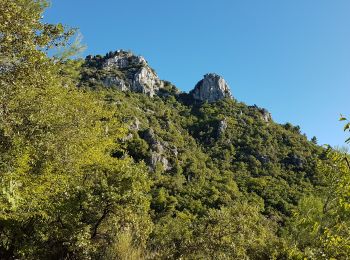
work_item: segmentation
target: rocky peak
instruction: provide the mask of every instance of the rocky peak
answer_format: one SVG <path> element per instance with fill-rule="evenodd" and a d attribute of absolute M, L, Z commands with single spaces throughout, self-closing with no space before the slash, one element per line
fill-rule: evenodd
<path fill-rule="evenodd" d="M 135 55 L 131 52 L 122 50 L 115 51 L 117 52 L 107 54 L 106 57 L 107 59 L 103 62 L 103 67 L 108 69 L 109 68 L 126 69 L 130 67 L 141 66 L 148 66 L 148 65 L 144 57 Z"/>
<path fill-rule="evenodd" d="M 228 85 L 224 79 L 220 76 L 214 73 L 209 73 L 203 76 L 205 77 L 197 83 L 195 87 L 190 93 L 191 96 L 196 100 L 201 101 L 214 102 L 218 100 L 220 100 L 226 97 L 232 97 L 229 86 Z"/>
<path fill-rule="evenodd" d="M 162 88 L 164 87 L 164 83 L 159 78 L 153 69 L 148 64 L 144 57 L 136 55 L 129 51 L 119 50 L 114 52 L 110 52 L 103 57 L 98 58 L 97 56 L 88 56 L 86 59 L 87 63 L 93 64 L 97 61 L 99 65 L 98 68 L 103 71 L 104 76 L 101 79 L 103 84 L 107 87 L 115 88 L 124 91 L 129 91 L 147 94 L 152 97 Z"/>

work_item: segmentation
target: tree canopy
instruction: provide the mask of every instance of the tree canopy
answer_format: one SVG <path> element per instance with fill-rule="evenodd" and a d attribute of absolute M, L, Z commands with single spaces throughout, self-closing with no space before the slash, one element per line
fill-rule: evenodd
<path fill-rule="evenodd" d="M 47 1 L 31 0 L 0 0 L 0 259 L 346 259 L 350 254 L 350 172 L 348 155 L 334 149 L 318 146 L 316 137 L 310 141 L 300 133 L 300 128 L 289 123 L 282 125 L 265 120 L 259 107 L 249 106 L 234 99 L 225 99 L 212 103 L 190 103 L 185 94 L 179 94 L 171 83 L 166 82 L 162 94 L 152 98 L 145 95 L 106 87 L 101 79 L 106 72 L 99 65 L 103 57 L 87 60 L 74 59 L 68 56 L 80 48 L 76 41 L 70 50 L 70 38 L 76 32 L 59 24 L 47 24 L 42 21 L 43 12 L 48 5 Z M 49 51 L 60 47 L 68 48 L 61 57 L 48 55 Z M 125 72 L 116 70 L 112 72 L 123 78 Z"/>

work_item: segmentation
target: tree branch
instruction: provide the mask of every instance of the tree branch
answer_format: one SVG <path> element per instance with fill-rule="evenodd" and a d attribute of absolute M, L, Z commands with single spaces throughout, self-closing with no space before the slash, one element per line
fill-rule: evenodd
<path fill-rule="evenodd" d="M 93 232 L 91 236 L 92 239 L 96 237 L 98 228 L 99 226 L 102 222 L 107 216 L 110 211 L 109 212 L 109 208 L 110 204 L 109 204 L 104 208 L 102 216 L 99 218 L 93 228 Z"/>

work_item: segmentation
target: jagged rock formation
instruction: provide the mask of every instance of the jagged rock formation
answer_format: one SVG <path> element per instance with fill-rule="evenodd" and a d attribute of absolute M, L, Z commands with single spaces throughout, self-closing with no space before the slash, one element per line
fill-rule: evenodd
<path fill-rule="evenodd" d="M 129 67 L 135 66 L 136 65 L 147 66 L 147 63 L 145 59 L 141 56 L 137 56 L 130 52 L 121 50 L 119 50 L 114 53 L 108 55 L 108 56 L 112 56 L 106 60 L 103 65 L 103 67 L 114 67 L 120 69 L 126 69 Z"/>
<path fill-rule="evenodd" d="M 229 86 L 228 85 L 224 79 L 220 76 L 214 73 L 209 73 L 203 76 L 205 77 L 197 83 L 195 87 L 190 93 L 190 94 L 195 100 L 200 101 L 214 102 L 218 100 L 222 99 L 226 97 L 232 97 Z"/>
<path fill-rule="evenodd" d="M 119 50 L 114 52 L 110 52 L 103 57 L 99 55 L 94 56 L 88 55 L 84 64 L 85 70 L 82 75 L 82 81 L 93 87 L 99 84 L 105 87 L 117 89 L 123 91 L 129 91 L 146 94 L 152 97 L 155 95 L 165 97 L 169 95 L 181 95 L 180 91 L 169 82 L 160 80 L 156 73 L 148 64 L 144 57 L 135 55 L 129 51 Z M 232 97 L 229 86 L 222 77 L 214 73 L 208 73 L 197 83 L 195 87 L 190 93 L 185 95 L 189 96 L 196 101 L 203 102 L 203 101 L 212 102 L 228 97 Z"/>
<path fill-rule="evenodd" d="M 129 90 L 133 92 L 143 93 L 152 97 L 157 93 L 159 89 L 163 88 L 164 84 L 159 78 L 153 69 L 149 67 L 146 60 L 142 56 L 138 56 L 128 51 L 119 50 L 117 51 L 108 53 L 105 57 L 89 56 L 86 59 L 86 63 L 93 66 L 97 64 L 98 69 L 103 72 L 101 79 L 104 86 L 118 89 L 124 91 Z"/>

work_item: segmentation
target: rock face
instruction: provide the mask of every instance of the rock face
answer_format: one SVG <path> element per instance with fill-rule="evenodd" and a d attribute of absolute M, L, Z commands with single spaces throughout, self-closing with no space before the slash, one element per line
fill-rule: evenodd
<path fill-rule="evenodd" d="M 262 110 L 260 111 L 262 115 L 262 119 L 266 122 L 268 122 L 272 120 L 271 114 L 267 111 L 269 110 L 267 110 L 263 108 L 264 109 L 260 109 Z"/>
<path fill-rule="evenodd" d="M 228 126 L 228 123 L 226 118 L 223 118 L 225 119 L 219 121 L 218 129 L 217 132 L 217 136 L 220 137 L 226 130 Z"/>
<path fill-rule="evenodd" d="M 142 56 L 138 56 L 128 51 L 118 50 L 118 51 L 109 53 L 98 61 L 100 63 L 99 70 L 103 71 L 105 75 L 102 78 L 102 83 L 107 87 L 115 88 L 124 91 L 129 90 L 133 92 L 143 93 L 153 97 L 164 84 L 158 77 L 154 70 L 149 67 L 146 60 Z M 91 63 L 96 62 L 96 57 L 88 56 L 86 61 Z"/>
<path fill-rule="evenodd" d="M 98 55 L 94 56 L 90 55 L 86 57 L 84 66 L 85 70 L 82 76 L 83 85 L 93 87 L 104 87 L 117 89 L 123 91 L 128 91 L 146 94 L 151 97 L 158 95 L 162 97 L 169 95 L 178 95 L 182 94 L 176 87 L 169 82 L 160 80 L 157 74 L 148 64 L 144 57 L 136 55 L 129 51 L 121 50 L 107 53 L 105 56 Z M 208 73 L 197 83 L 195 87 L 186 97 L 190 97 L 190 101 L 204 102 L 202 101 L 213 102 L 228 97 L 232 97 L 229 86 L 222 77 L 214 73 Z"/>
<path fill-rule="evenodd" d="M 108 56 L 111 56 L 104 62 L 103 66 L 106 67 L 112 67 L 120 69 L 125 69 L 132 66 L 138 65 L 142 65 L 146 66 L 147 64 L 146 60 L 141 56 L 137 56 L 130 52 L 122 50 L 119 50 L 114 53 L 109 54 Z"/>
<path fill-rule="evenodd" d="M 195 100 L 200 101 L 214 102 L 218 100 L 222 99 L 226 97 L 232 97 L 229 86 L 228 85 L 224 79 L 220 76 L 216 74 L 212 73 L 209 73 L 203 76 L 205 77 L 197 83 L 195 87 L 190 93 L 190 94 Z"/>
<path fill-rule="evenodd" d="M 145 130 L 141 136 L 149 145 L 151 149 L 151 156 L 149 160 L 150 165 L 152 170 L 156 169 L 158 163 L 160 163 L 165 171 L 172 169 L 172 168 L 168 160 L 165 156 L 164 153 L 166 148 L 166 144 L 159 141 L 158 141 L 156 136 L 152 128 L 150 128 Z"/>

